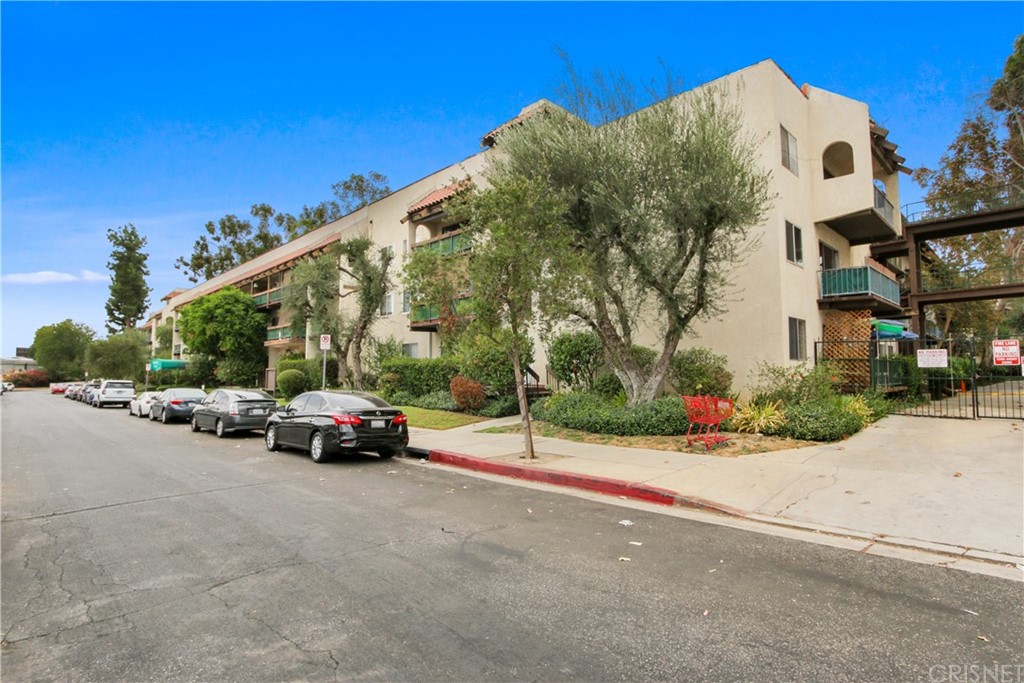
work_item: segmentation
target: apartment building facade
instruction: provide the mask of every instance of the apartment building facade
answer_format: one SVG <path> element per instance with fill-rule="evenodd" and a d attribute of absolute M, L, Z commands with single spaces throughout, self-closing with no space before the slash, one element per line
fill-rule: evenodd
<path fill-rule="evenodd" d="M 764 222 L 751 230 L 759 247 L 734 271 L 735 288 L 728 297 L 727 312 L 717 319 L 698 322 L 683 346 L 706 346 L 727 357 L 738 389 L 745 388 L 759 362 L 795 364 L 812 357 L 814 340 L 869 337 L 871 316 L 899 310 L 899 286 L 893 273 L 867 259 L 869 243 L 894 239 L 901 233 L 898 174 L 906 171 L 885 130 L 873 123 L 866 104 L 810 86 L 799 87 L 770 59 L 700 87 L 718 87 L 739 105 L 747 129 L 759 142 L 759 159 L 770 173 L 775 201 Z M 407 356 L 435 357 L 441 354 L 436 311 L 414 306 L 398 282 L 405 255 L 416 249 L 436 249 L 447 254 L 460 252 L 467 246 L 452 218 L 445 212 L 445 201 L 468 182 L 486 185 L 483 175 L 495 140 L 494 130 L 483 137 L 483 151 L 422 178 L 369 205 L 192 288 L 171 292 L 145 325 L 156 342 L 159 325 L 172 324 L 182 309 L 197 298 L 231 285 L 249 293 L 268 318 L 266 386 L 273 387 L 275 362 L 287 351 L 313 358 L 319 354 L 318 340 L 281 307 L 283 292 L 290 283 L 290 269 L 303 259 L 320 254 L 339 241 L 362 235 L 395 254 L 391 275 L 396 285 L 389 294 L 371 331 L 375 337 L 400 339 Z M 547 368 L 543 342 L 536 339 L 534 370 L 543 384 L 557 385 Z M 637 341 L 660 348 L 653 326 L 641 326 Z M 188 356 L 176 328 L 172 344 L 176 357 Z M 539 107 L 531 105 L 512 121 L 520 120 Z M 355 303 L 342 298 L 343 310 Z M 338 287 L 351 285 L 341 276 Z"/>

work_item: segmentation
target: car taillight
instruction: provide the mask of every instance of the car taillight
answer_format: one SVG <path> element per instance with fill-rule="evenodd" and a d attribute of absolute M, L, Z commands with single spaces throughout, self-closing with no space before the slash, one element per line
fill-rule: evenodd
<path fill-rule="evenodd" d="M 184 402 L 183 401 L 179 399 L 172 399 L 169 403 L 173 405 L 180 405 Z"/>
<path fill-rule="evenodd" d="M 358 416 L 350 415 L 333 415 L 332 417 L 336 426 L 347 425 L 357 426 L 362 424 L 362 420 Z"/>
<path fill-rule="evenodd" d="M 392 424 L 406 424 L 408 420 L 407 416 L 403 413 L 398 415 L 393 419 Z"/>
<path fill-rule="evenodd" d="M 228 411 L 229 415 L 238 416 L 238 408 L 237 403 L 230 403 Z"/>

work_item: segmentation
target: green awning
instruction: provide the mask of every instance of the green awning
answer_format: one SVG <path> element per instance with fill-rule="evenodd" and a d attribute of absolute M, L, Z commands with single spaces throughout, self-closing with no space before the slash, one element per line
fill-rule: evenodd
<path fill-rule="evenodd" d="M 177 369 L 181 369 L 187 367 L 187 361 L 171 359 L 159 359 L 155 358 L 150 360 L 149 367 L 150 371 L 156 371 Z"/>

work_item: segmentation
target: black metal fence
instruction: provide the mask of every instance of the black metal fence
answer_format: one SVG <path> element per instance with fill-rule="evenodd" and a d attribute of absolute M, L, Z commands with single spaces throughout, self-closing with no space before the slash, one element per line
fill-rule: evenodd
<path fill-rule="evenodd" d="M 890 400 L 892 414 L 969 419 L 986 418 L 1024 419 L 1024 378 L 1021 365 L 1002 365 L 991 338 L 972 337 L 938 340 L 915 340 L 911 341 L 877 340 L 817 342 L 815 346 L 815 363 L 827 361 L 835 371 L 844 390 L 849 392 L 874 391 L 886 394 Z M 1014 340 L 1024 347 L 1024 337 L 999 337 L 1000 347 L 1006 347 L 1005 341 Z"/>

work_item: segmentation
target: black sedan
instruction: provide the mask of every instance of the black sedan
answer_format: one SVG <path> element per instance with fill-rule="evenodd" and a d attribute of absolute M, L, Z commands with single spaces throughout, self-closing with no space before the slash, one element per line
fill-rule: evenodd
<path fill-rule="evenodd" d="M 206 392 L 198 388 L 170 388 L 161 393 L 159 397 L 151 404 L 149 416 L 150 420 L 159 420 L 165 424 L 174 421 L 189 421 L 194 409 L 206 396 Z"/>
<path fill-rule="evenodd" d="M 221 439 L 228 433 L 236 431 L 246 431 L 254 429 L 264 429 L 268 416 L 274 413 L 277 407 L 277 402 L 272 396 L 258 389 L 243 389 L 225 388 L 211 392 L 194 410 L 191 417 L 191 428 L 194 433 L 206 429 L 212 429 Z"/>
<path fill-rule="evenodd" d="M 268 450 L 275 451 L 284 446 L 307 450 L 315 462 L 322 463 L 335 453 L 374 450 L 383 458 L 389 458 L 408 444 L 407 416 L 377 396 L 363 392 L 315 391 L 302 394 L 272 415 L 266 423 L 265 442 Z"/>

